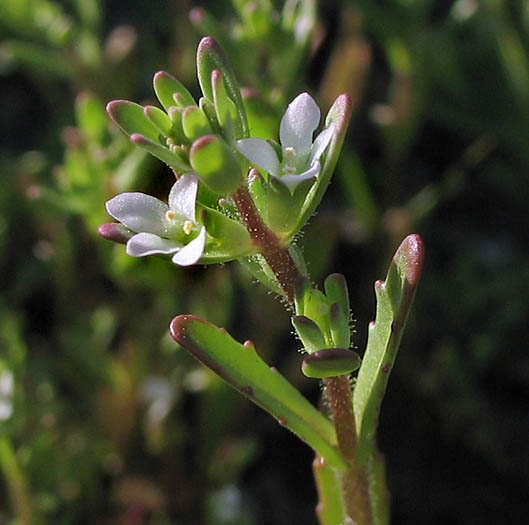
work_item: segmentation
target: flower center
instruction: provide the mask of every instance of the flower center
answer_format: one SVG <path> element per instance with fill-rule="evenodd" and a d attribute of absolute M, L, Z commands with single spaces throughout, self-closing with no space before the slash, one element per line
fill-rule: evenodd
<path fill-rule="evenodd" d="M 285 157 L 292 158 L 296 156 L 296 151 L 294 147 L 285 147 L 284 149 L 284 153 Z"/>
<path fill-rule="evenodd" d="M 171 209 L 169 209 L 166 213 L 166 218 L 167 220 L 172 222 L 173 221 L 176 219 L 177 215 L 175 211 Z"/>
<path fill-rule="evenodd" d="M 192 221 L 188 220 L 186 220 L 183 225 L 183 230 L 186 235 L 188 235 L 190 234 L 192 230 L 194 225 Z"/>

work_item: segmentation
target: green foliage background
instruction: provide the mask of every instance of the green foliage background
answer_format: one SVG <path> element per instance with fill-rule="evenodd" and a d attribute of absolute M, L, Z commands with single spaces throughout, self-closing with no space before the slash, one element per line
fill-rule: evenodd
<path fill-rule="evenodd" d="M 14 389 L 11 416 L 0 422 L 0 523 L 52 523 L 315 524 L 310 450 L 192 360 L 168 338 L 167 325 L 176 314 L 191 312 L 228 329 L 240 340 L 253 339 L 260 354 L 317 403 L 320 386 L 299 373 L 301 358 L 283 307 L 236 265 L 181 269 L 160 258 L 134 259 L 96 235 L 97 224 L 108 221 L 103 202 L 120 191 L 133 189 L 163 196 L 171 185 L 171 175 L 163 165 L 132 148 L 103 112 L 104 104 L 115 97 L 143 102 L 155 98 L 150 84 L 153 73 L 164 68 L 197 93 L 193 55 L 202 31 L 189 21 L 190 2 L 91 1 L 3 0 L 0 6 L 0 72 L 2 109 L 0 124 L 0 370 L 14 373 Z M 356 344 L 362 353 L 368 323 L 374 315 L 373 281 L 383 277 L 390 257 L 406 233 L 419 232 L 427 248 L 426 266 L 382 411 L 378 443 L 386 456 L 394 523 L 522 523 L 527 513 L 529 434 L 529 301 L 529 6 L 524 0 L 335 0 L 319 4 L 318 22 L 299 70 L 281 67 L 281 45 L 250 34 L 242 46 L 232 2 L 201 2 L 211 12 L 208 29 L 226 47 L 243 86 L 282 89 L 266 116 L 281 115 L 286 101 L 308 89 L 325 109 L 344 90 L 352 95 L 356 108 L 337 173 L 322 206 L 299 240 L 316 281 L 335 270 L 346 274 L 357 323 Z"/>

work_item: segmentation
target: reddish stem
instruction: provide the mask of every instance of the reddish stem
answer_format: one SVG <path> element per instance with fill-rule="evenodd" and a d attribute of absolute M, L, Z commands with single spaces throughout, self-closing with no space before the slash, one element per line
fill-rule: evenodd
<path fill-rule="evenodd" d="M 244 222 L 253 242 L 258 248 L 273 272 L 279 284 L 285 293 L 290 305 L 293 306 L 294 302 L 294 284 L 299 272 L 287 249 L 281 247 L 279 237 L 264 224 L 246 187 L 242 186 L 232 196 Z"/>
<path fill-rule="evenodd" d="M 342 477 L 342 487 L 346 508 L 349 515 L 358 525 L 368 525 L 372 522 L 368 490 L 368 484 L 366 472 L 357 464 L 356 449 L 356 432 L 352 401 L 352 394 L 348 376 L 338 376 L 324 379 L 326 390 L 330 402 L 334 423 L 336 430 L 339 450 L 350 465 L 349 470 L 345 471 Z M 279 239 L 263 222 L 247 188 L 242 186 L 232 196 L 255 246 L 256 245 L 270 267 L 284 292 L 291 307 L 294 307 L 294 283 L 300 274 L 287 249 L 281 247 Z"/>

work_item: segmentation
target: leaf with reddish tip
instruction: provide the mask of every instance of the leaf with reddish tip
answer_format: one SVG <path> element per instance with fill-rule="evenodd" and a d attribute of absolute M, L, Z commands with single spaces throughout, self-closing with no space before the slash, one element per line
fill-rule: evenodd
<path fill-rule="evenodd" d="M 214 96 L 211 75 L 214 70 L 218 70 L 221 72 L 227 94 L 235 105 L 242 135 L 234 137 L 237 139 L 245 137 L 249 137 L 249 129 L 245 106 L 241 95 L 239 86 L 232 66 L 221 47 L 212 37 L 208 36 L 203 38 L 200 42 L 197 51 L 197 74 L 202 91 L 205 97 L 214 102 Z"/>
<path fill-rule="evenodd" d="M 340 474 L 327 463 L 324 458 L 317 454 L 313 462 L 312 466 L 318 494 L 318 504 L 316 508 L 316 512 L 321 525 L 333 525 L 346 523 L 347 515 L 342 490 L 342 486 Z"/>
<path fill-rule="evenodd" d="M 243 175 L 240 164 L 234 152 L 222 139 L 215 135 L 205 135 L 196 140 L 193 144 L 189 152 L 190 162 L 193 169 L 204 183 L 214 191 L 220 194 L 226 194 L 234 192 L 240 187 L 243 182 Z"/>
<path fill-rule="evenodd" d="M 168 73 L 164 71 L 159 71 L 154 75 L 153 82 L 154 90 L 158 99 L 166 111 L 168 111 L 170 107 L 175 106 L 178 100 L 178 105 L 183 108 L 189 106 L 196 106 L 196 102 L 191 94 L 178 80 Z M 175 94 L 179 95 L 175 99 Z"/>
<path fill-rule="evenodd" d="M 367 346 L 359 372 L 354 392 L 354 409 L 358 439 L 358 456 L 361 464 L 366 464 L 373 449 L 373 441 L 376 431 L 382 398 L 385 392 L 390 372 L 393 366 L 423 266 L 424 250 L 421 238 L 416 233 L 405 238 L 394 255 L 385 281 L 376 281 L 375 286 L 377 305 L 375 322 L 370 323 Z"/>
<path fill-rule="evenodd" d="M 330 466 L 341 469 L 346 468 L 347 464 L 336 448 L 336 435 L 332 423 L 320 412 L 293 386 L 276 370 L 272 370 L 259 356 L 252 345 L 243 345 L 234 340 L 226 331 L 200 318 L 190 315 L 181 315 L 172 320 L 170 327 L 172 337 L 196 358 L 212 370 L 228 383 L 278 420 L 325 458 Z"/>
<path fill-rule="evenodd" d="M 164 162 L 170 167 L 179 173 L 184 173 L 192 170 L 190 167 L 177 153 L 172 151 L 168 148 L 161 145 L 150 140 L 144 136 L 136 133 L 131 135 L 130 139 L 132 143 L 145 149 Z"/>
<path fill-rule="evenodd" d="M 106 108 L 107 112 L 111 118 L 126 134 L 130 136 L 136 133 L 142 135 L 151 141 L 160 144 L 161 133 L 157 126 L 145 115 L 143 106 L 126 100 L 116 100 L 107 104 Z"/>

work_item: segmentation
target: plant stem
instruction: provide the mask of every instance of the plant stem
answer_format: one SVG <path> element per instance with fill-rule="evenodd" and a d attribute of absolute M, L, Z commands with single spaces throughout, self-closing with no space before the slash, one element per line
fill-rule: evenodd
<path fill-rule="evenodd" d="M 352 394 L 348 375 L 327 378 L 324 381 L 327 395 L 329 399 L 334 423 L 336 431 L 339 451 L 349 464 L 350 468 L 339 474 L 346 511 L 356 525 L 370 525 L 372 521 L 368 489 L 368 481 L 366 471 L 359 466 L 357 460 L 356 431 L 352 400 Z M 232 196 L 251 237 L 270 267 L 284 292 L 291 307 L 294 307 L 294 285 L 296 278 L 300 275 L 297 267 L 287 249 L 280 246 L 279 238 L 266 226 L 262 220 L 247 188 L 242 186 Z"/>
<path fill-rule="evenodd" d="M 352 394 L 348 375 L 325 378 L 324 382 L 331 409 L 336 430 L 339 450 L 351 466 L 341 477 L 344 501 L 347 512 L 356 525 L 368 525 L 372 523 L 371 511 L 368 488 L 368 479 L 366 471 L 357 462 L 357 446 L 355 422 L 353 413 Z"/>
<path fill-rule="evenodd" d="M 19 466 L 14 448 L 8 437 L 5 435 L 0 437 L 0 468 L 3 472 L 9 493 L 14 514 L 22 525 L 33 525 L 41 522 L 33 510 L 30 497 L 24 476 Z"/>
<path fill-rule="evenodd" d="M 274 274 L 280 286 L 284 292 L 290 305 L 293 306 L 294 302 L 294 285 L 296 278 L 300 275 L 298 270 L 287 249 L 281 246 L 279 238 L 264 224 L 246 187 L 241 186 L 232 196 L 254 244 L 257 246 Z"/>

